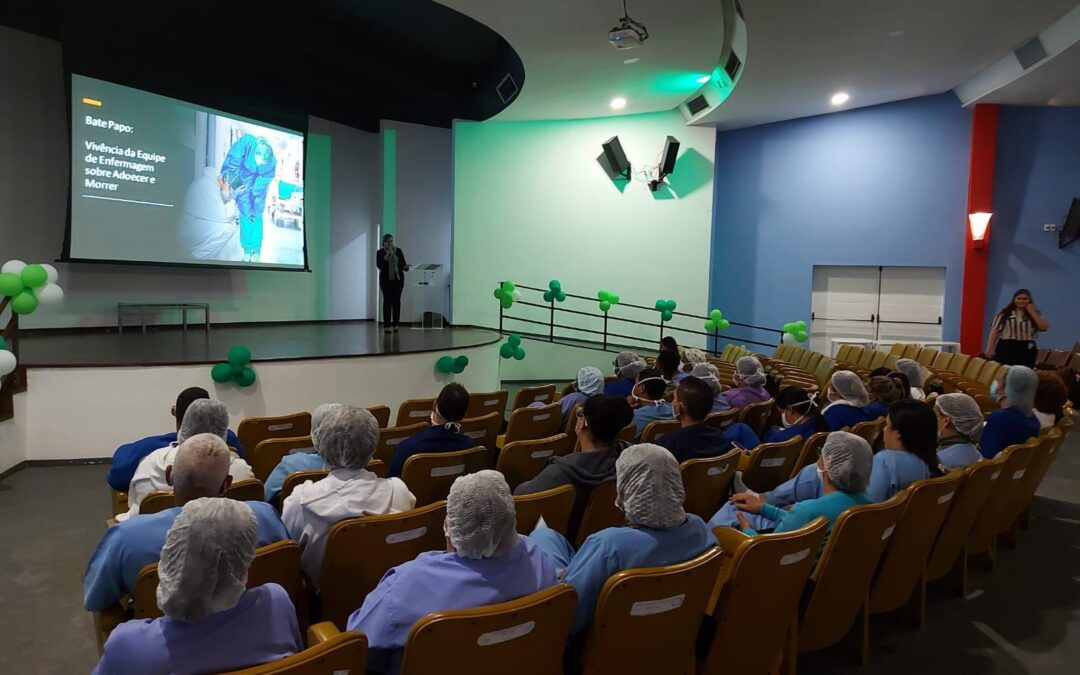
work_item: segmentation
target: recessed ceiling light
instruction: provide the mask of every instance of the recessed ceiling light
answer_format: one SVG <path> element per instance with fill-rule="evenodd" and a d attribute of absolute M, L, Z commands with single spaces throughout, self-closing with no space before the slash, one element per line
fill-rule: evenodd
<path fill-rule="evenodd" d="M 830 101 L 833 106 L 838 106 L 842 105 L 848 101 L 850 97 L 848 93 L 844 92 L 837 92 L 831 97 Z"/>
<path fill-rule="evenodd" d="M 711 77 L 708 75 L 704 75 L 697 78 L 696 81 L 699 84 L 704 84 L 710 81 Z"/>
<path fill-rule="evenodd" d="M 640 57 L 632 57 L 624 60 L 624 64 L 633 64 L 637 63 L 641 60 Z"/>
<path fill-rule="evenodd" d="M 610 105 L 612 109 L 619 110 L 623 109 L 627 103 L 626 99 L 622 97 L 616 97 L 611 100 Z"/>

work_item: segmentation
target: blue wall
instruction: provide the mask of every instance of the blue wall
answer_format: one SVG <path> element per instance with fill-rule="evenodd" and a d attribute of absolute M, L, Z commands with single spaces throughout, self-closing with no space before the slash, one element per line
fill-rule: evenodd
<path fill-rule="evenodd" d="M 1080 336 L 1080 302 L 1076 299 L 1080 285 L 1080 241 L 1064 249 L 1057 249 L 1057 234 L 1043 232 L 1043 223 L 1062 225 L 1072 199 L 1080 196 L 1080 108 L 1001 107 L 999 117 L 993 208 L 994 216 L 990 226 L 989 267 L 986 320 L 988 324 L 993 314 L 1007 303 L 1017 288 L 1026 287 L 1032 291 L 1037 304 L 1051 323 L 1051 330 L 1040 340 L 1043 347 L 1069 348 Z"/>
<path fill-rule="evenodd" d="M 716 147 L 710 307 L 720 307 L 730 320 L 775 327 L 802 318 L 809 322 L 813 265 L 946 266 L 946 287 L 944 339 L 956 339 L 959 323 L 971 116 L 950 93 L 861 109 L 718 133 Z M 732 335 L 776 343 L 776 334 L 731 328 Z"/>

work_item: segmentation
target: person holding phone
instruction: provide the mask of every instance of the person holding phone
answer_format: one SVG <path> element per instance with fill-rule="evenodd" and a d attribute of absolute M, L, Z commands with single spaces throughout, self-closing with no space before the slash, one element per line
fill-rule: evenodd
<path fill-rule="evenodd" d="M 1038 332 L 1049 330 L 1049 323 L 1036 306 L 1029 290 L 1021 288 L 1015 292 L 1009 304 L 995 315 L 990 329 L 986 353 L 999 362 L 1008 365 L 1019 365 L 1034 368 L 1037 355 L 1037 342 Z"/>
<path fill-rule="evenodd" d="M 385 332 L 397 332 L 400 321 L 401 297 L 404 286 L 404 275 L 410 268 L 401 249 L 394 246 L 394 239 L 392 234 L 385 234 L 382 241 L 382 248 L 377 252 L 376 262 L 379 273 L 379 284 L 383 299 L 383 323 Z"/>

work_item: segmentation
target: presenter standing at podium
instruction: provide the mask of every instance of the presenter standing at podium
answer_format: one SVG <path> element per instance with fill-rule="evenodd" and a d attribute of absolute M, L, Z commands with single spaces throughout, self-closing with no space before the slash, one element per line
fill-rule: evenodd
<path fill-rule="evenodd" d="M 400 321 L 401 297 L 404 286 L 404 275 L 409 269 L 402 251 L 394 245 L 393 235 L 385 234 L 382 241 L 383 245 L 376 255 L 376 262 L 379 272 L 379 284 L 383 299 L 383 323 L 385 332 L 397 332 Z"/>

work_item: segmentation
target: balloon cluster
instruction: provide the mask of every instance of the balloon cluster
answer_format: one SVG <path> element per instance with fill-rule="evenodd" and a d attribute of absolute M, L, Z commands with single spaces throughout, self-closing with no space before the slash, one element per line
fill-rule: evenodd
<path fill-rule="evenodd" d="M 517 291 L 515 285 L 509 281 L 503 281 L 499 287 L 495 289 L 493 294 L 496 299 L 499 300 L 503 309 L 508 309 L 512 306 L 513 302 L 521 300 L 521 292 Z"/>
<path fill-rule="evenodd" d="M 663 321 L 671 321 L 672 319 L 677 305 L 675 301 L 670 299 L 666 300 L 662 299 L 658 299 L 653 307 L 661 313 Z"/>
<path fill-rule="evenodd" d="M 462 373 L 469 363 L 468 356 L 462 355 L 455 357 L 444 355 L 438 359 L 435 365 L 437 371 L 441 373 L 454 373 L 458 374 Z"/>
<path fill-rule="evenodd" d="M 250 366 L 251 352 L 248 347 L 241 345 L 234 345 L 228 351 L 228 362 L 214 365 L 211 372 L 212 379 L 219 384 L 224 384 L 232 380 L 238 387 L 247 387 L 253 385 L 256 379 L 255 371 Z"/>
<path fill-rule="evenodd" d="M 19 260 L 11 260 L 0 266 L 0 295 L 10 297 L 12 311 L 17 314 L 29 314 L 36 310 L 39 305 L 50 305 L 59 303 L 63 298 L 63 290 L 58 284 L 58 271 L 50 264 L 27 264 Z"/>
<path fill-rule="evenodd" d="M 5 376 L 14 371 L 17 365 L 17 360 L 14 354 L 10 351 L 6 350 L 6 343 L 3 337 L 0 337 L 0 377 Z"/>
<path fill-rule="evenodd" d="M 730 327 L 730 322 L 723 317 L 723 312 L 719 309 L 712 309 L 709 315 L 709 319 L 705 322 L 704 327 L 706 331 L 713 331 L 717 329 L 725 331 Z"/>
<path fill-rule="evenodd" d="M 618 295 L 606 290 L 600 289 L 597 294 L 600 310 L 607 313 L 613 305 L 618 304 L 620 300 Z"/>
<path fill-rule="evenodd" d="M 519 361 L 524 359 L 526 355 L 525 349 L 521 346 L 521 337 L 515 334 L 511 334 L 505 343 L 500 346 L 500 356 L 505 359 L 512 358 Z"/>
<path fill-rule="evenodd" d="M 549 283 L 549 290 L 543 293 L 543 298 L 545 302 L 551 302 L 553 301 L 564 302 L 567 296 L 561 287 L 561 283 L 557 280 L 551 280 Z"/>
<path fill-rule="evenodd" d="M 785 323 L 782 328 L 784 334 L 782 339 L 785 344 L 798 344 L 804 342 L 808 339 L 808 334 L 806 330 L 807 326 L 806 321 L 800 320 L 795 322 Z"/>

